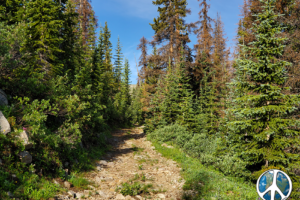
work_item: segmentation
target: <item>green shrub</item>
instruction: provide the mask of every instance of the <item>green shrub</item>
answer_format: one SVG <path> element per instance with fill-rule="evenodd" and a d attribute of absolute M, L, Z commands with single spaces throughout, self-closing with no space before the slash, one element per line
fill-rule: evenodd
<path fill-rule="evenodd" d="M 149 192 L 149 188 L 153 187 L 152 186 L 151 184 L 146 184 L 146 185 L 138 183 L 140 182 L 135 182 L 132 184 L 126 183 L 122 184 L 122 186 L 120 192 L 122 194 L 126 196 L 127 195 L 133 196 L 135 195 L 144 194 L 148 194 Z"/>
<path fill-rule="evenodd" d="M 156 130 L 148 135 L 149 139 L 162 143 L 163 142 L 169 142 L 174 144 L 182 149 L 186 153 L 200 160 L 204 164 L 211 165 L 223 172 L 225 174 L 240 176 L 244 176 L 249 177 L 250 173 L 245 168 L 247 164 L 237 157 L 237 155 L 230 151 L 226 151 L 224 154 L 219 154 L 218 149 L 223 146 L 222 140 L 217 134 L 214 136 L 210 136 L 204 131 L 201 133 L 193 133 L 187 130 L 187 128 L 177 124 L 166 126 Z"/>

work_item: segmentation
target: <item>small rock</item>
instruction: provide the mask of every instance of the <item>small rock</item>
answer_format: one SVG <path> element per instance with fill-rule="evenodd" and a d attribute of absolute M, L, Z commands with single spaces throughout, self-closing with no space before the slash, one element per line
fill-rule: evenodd
<path fill-rule="evenodd" d="M 71 183 L 70 183 L 67 181 L 64 182 L 64 187 L 69 188 L 67 189 L 71 188 Z"/>
<path fill-rule="evenodd" d="M 53 184 L 60 185 L 56 180 L 52 181 L 55 183 Z"/>
<path fill-rule="evenodd" d="M 101 171 L 101 168 L 102 167 L 98 166 L 96 167 L 98 171 Z"/>
<path fill-rule="evenodd" d="M 107 196 L 103 191 L 99 190 L 98 192 L 101 197 L 106 198 Z"/>
<path fill-rule="evenodd" d="M 139 195 L 134 196 L 140 200 L 144 199 Z"/>
<path fill-rule="evenodd" d="M 24 152 L 20 152 L 19 154 L 21 161 L 22 162 L 28 164 L 30 164 L 32 161 L 32 157 L 29 153 L 28 151 L 22 151 Z"/>
<path fill-rule="evenodd" d="M 33 146 L 33 144 L 29 142 L 29 138 L 28 133 L 24 130 L 19 134 L 21 135 L 17 136 L 22 142 L 25 147 L 26 150 L 31 149 Z"/>
<path fill-rule="evenodd" d="M 11 177 L 14 183 L 15 182 L 19 182 L 19 181 L 18 177 L 14 174 L 12 174 Z"/>
<path fill-rule="evenodd" d="M 114 166 L 114 163 L 113 162 L 109 162 L 107 165 L 107 166 L 112 167 Z"/>
<path fill-rule="evenodd" d="M 107 165 L 107 161 L 103 160 L 101 160 L 100 159 L 99 164 L 103 165 Z"/>
<path fill-rule="evenodd" d="M 4 134 L 5 135 L 10 132 L 11 132 L 11 128 L 9 123 L 1 111 L 0 112 L 0 133 Z"/>
<path fill-rule="evenodd" d="M 76 198 L 82 198 L 80 197 L 85 196 L 81 193 L 76 193 Z"/>
<path fill-rule="evenodd" d="M 7 194 L 11 199 L 13 196 L 13 192 L 12 194 L 9 190 L 7 193 Z"/>
<path fill-rule="evenodd" d="M 116 200 L 125 200 L 125 198 L 122 194 L 118 194 L 115 199 Z"/>
<path fill-rule="evenodd" d="M 131 196 L 127 195 L 125 198 L 125 200 L 134 200 Z"/>
<path fill-rule="evenodd" d="M 157 194 L 158 197 L 162 199 L 165 199 L 165 195 L 163 194 Z"/>
<path fill-rule="evenodd" d="M 90 194 L 92 194 L 92 191 L 90 190 L 84 190 L 84 195 L 87 196 Z"/>
<path fill-rule="evenodd" d="M 101 179 L 102 180 L 100 177 L 96 177 L 95 180 L 96 183 L 101 183 Z"/>
<path fill-rule="evenodd" d="M 65 176 L 68 176 L 69 172 L 69 170 L 68 169 L 64 169 L 65 173 Z"/>
<path fill-rule="evenodd" d="M 5 94 L 3 90 L 0 89 L 0 105 L 4 106 L 2 105 L 7 106 L 8 104 L 7 95 Z"/>
<path fill-rule="evenodd" d="M 173 147 L 168 145 L 164 143 L 160 146 L 163 146 L 169 148 L 173 148 Z"/>
<path fill-rule="evenodd" d="M 68 190 L 68 194 L 72 197 L 75 198 L 76 197 L 76 193 L 74 191 L 70 190 L 69 192 Z"/>

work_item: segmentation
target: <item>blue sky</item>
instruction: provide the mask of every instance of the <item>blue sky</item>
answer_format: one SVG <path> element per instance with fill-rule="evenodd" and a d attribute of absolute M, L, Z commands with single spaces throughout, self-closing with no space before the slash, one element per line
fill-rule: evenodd
<path fill-rule="evenodd" d="M 131 72 L 131 84 L 136 84 L 137 80 L 137 72 L 135 58 L 138 63 L 140 55 L 140 51 L 136 49 L 140 39 L 143 36 L 149 40 L 151 40 L 154 33 L 149 23 L 153 23 L 153 18 L 158 17 L 157 6 L 153 5 L 151 0 L 92 0 L 92 5 L 98 20 L 99 25 L 104 26 L 106 20 L 111 33 L 111 41 L 113 45 L 113 54 L 115 54 L 116 45 L 118 36 L 119 36 L 121 41 L 123 54 L 129 61 Z M 240 7 L 243 3 L 243 0 L 231 0 L 227 1 L 223 0 L 207 0 L 210 5 L 209 16 L 212 18 L 216 18 L 218 12 L 220 14 L 224 25 L 226 36 L 228 39 L 227 47 L 235 46 L 235 41 L 232 40 L 236 37 L 237 26 L 240 16 Z M 199 14 L 200 9 L 198 0 L 187 0 L 188 4 L 187 7 L 191 9 L 191 14 L 186 17 L 186 22 L 196 22 L 199 18 L 198 12 Z M 192 47 L 196 42 L 196 35 L 190 35 L 191 42 L 188 46 Z"/>

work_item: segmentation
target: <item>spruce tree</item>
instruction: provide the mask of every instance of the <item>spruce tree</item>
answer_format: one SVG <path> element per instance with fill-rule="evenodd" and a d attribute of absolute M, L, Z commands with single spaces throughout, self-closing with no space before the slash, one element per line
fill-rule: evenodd
<path fill-rule="evenodd" d="M 116 79 L 117 83 L 120 83 L 121 79 L 122 65 L 123 55 L 122 57 L 120 38 L 118 37 L 117 47 L 116 49 L 116 53 L 114 59 L 115 59 L 114 66 L 114 75 Z"/>
<path fill-rule="evenodd" d="M 74 3 L 71 2 L 73 1 L 68 1 L 66 7 L 64 11 L 63 18 L 64 18 L 63 23 L 61 34 L 60 34 L 63 39 L 62 43 L 61 44 L 61 48 L 62 52 L 56 54 L 60 57 L 61 62 L 63 65 L 63 74 L 67 73 L 70 79 L 70 80 L 74 80 L 75 75 L 76 63 L 76 59 L 79 55 L 78 54 L 78 50 L 77 52 L 75 47 L 79 45 L 78 40 L 78 15 L 75 11 L 75 7 Z"/>
<path fill-rule="evenodd" d="M 205 1 L 207 0 L 202 0 L 199 6 L 203 9 L 199 12 L 199 16 L 200 20 L 195 23 L 200 25 L 194 32 L 197 36 L 198 40 L 197 44 L 193 45 L 196 52 L 195 61 L 193 65 L 191 70 L 192 72 L 192 78 L 193 90 L 198 91 L 201 79 L 202 79 L 204 75 L 203 72 L 205 71 L 209 73 L 209 72 L 213 71 L 212 66 L 213 66 L 212 61 L 212 56 L 213 42 L 211 22 L 214 20 L 208 16 L 208 11 L 210 7 L 210 5 Z"/>
<path fill-rule="evenodd" d="M 35 73 L 46 72 L 48 75 L 53 74 L 61 74 L 63 66 L 60 64 L 58 59 L 55 54 L 63 51 L 58 48 L 61 43 L 63 39 L 59 37 L 59 31 L 63 24 L 63 20 L 59 19 L 60 9 L 61 5 L 51 0 L 37 0 L 35 1 L 30 1 L 25 4 L 26 8 L 24 18 L 27 24 L 26 31 L 26 39 L 23 46 L 21 50 L 24 53 L 30 53 L 25 58 L 30 69 L 28 73 Z"/>
<path fill-rule="evenodd" d="M 247 93 L 234 100 L 239 104 L 245 104 L 245 107 L 240 107 L 233 110 L 233 113 L 237 116 L 236 120 L 228 123 L 229 132 L 228 141 L 241 158 L 246 161 L 249 169 L 254 171 L 261 167 L 262 169 L 274 166 L 279 168 L 288 170 L 290 175 L 293 175 L 292 170 L 299 167 L 299 154 L 294 153 L 299 144 L 298 139 L 300 122 L 289 116 L 296 110 L 295 105 L 299 103 L 298 96 L 285 94 L 286 88 L 282 87 L 285 81 L 286 68 L 292 64 L 278 59 L 282 53 L 284 48 L 283 42 L 287 39 L 278 37 L 282 28 L 275 19 L 280 15 L 274 14 L 274 0 L 260 1 L 263 5 L 263 11 L 257 15 L 257 23 L 253 23 L 253 32 L 257 40 L 251 43 L 251 47 L 242 46 L 245 51 L 245 56 L 237 60 L 237 70 L 246 75 L 246 81 L 242 82 L 238 81 L 234 83 L 235 87 L 239 90 L 243 90 Z M 299 177 L 298 181 L 293 183 L 299 187 Z M 293 177 L 294 182 L 296 177 Z"/>
<path fill-rule="evenodd" d="M 101 50 L 100 48 L 101 55 L 103 51 L 103 63 L 104 73 L 103 77 L 104 81 L 104 95 L 107 99 L 108 102 L 113 95 L 113 94 L 117 92 L 118 88 L 116 88 L 116 84 L 115 83 L 112 65 L 112 45 L 110 41 L 111 33 L 108 27 L 107 22 L 105 22 L 105 26 L 104 27 L 100 27 L 99 44 L 101 44 Z"/>
<path fill-rule="evenodd" d="M 131 102 L 130 95 L 130 68 L 128 59 L 125 59 L 124 71 L 123 80 L 123 92 L 125 99 L 126 105 L 129 106 Z"/>
<path fill-rule="evenodd" d="M 190 41 L 187 31 L 188 24 L 186 24 L 184 19 L 186 15 L 190 13 L 190 10 L 186 8 L 187 4 L 187 0 L 154 0 L 153 4 L 162 7 L 158 7 L 159 16 L 156 18 L 154 18 L 154 23 L 150 24 L 155 33 L 154 39 L 151 43 L 159 45 L 167 41 L 167 44 L 162 46 L 158 51 L 162 52 L 160 58 L 162 61 L 163 68 L 167 68 L 168 62 L 170 56 L 172 67 L 174 62 L 180 62 L 180 49 L 182 42 L 184 46 L 184 49 L 188 49 L 187 43 L 191 42 Z"/>

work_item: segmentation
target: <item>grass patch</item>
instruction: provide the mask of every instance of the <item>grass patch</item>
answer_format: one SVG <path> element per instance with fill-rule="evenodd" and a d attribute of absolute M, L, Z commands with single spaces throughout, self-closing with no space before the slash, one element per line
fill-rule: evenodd
<path fill-rule="evenodd" d="M 72 186 L 82 189 L 88 189 L 88 187 L 86 186 L 91 185 L 91 182 L 84 178 L 80 176 L 75 176 L 77 175 L 73 174 L 68 181 L 74 185 Z"/>
<path fill-rule="evenodd" d="M 180 164 L 182 169 L 182 176 L 186 181 L 183 187 L 184 190 L 193 190 L 198 193 L 193 197 L 190 195 L 184 194 L 182 199 L 187 200 L 192 200 L 213 199 L 211 198 L 226 200 L 252 200 L 257 198 L 256 188 L 255 184 L 247 182 L 240 178 L 226 176 L 220 172 L 210 167 L 202 165 L 200 161 L 195 158 L 189 157 L 184 153 L 176 147 L 171 149 L 160 145 L 159 143 L 153 142 L 155 149 L 159 152 L 165 157 L 172 159 Z"/>
<path fill-rule="evenodd" d="M 144 150 L 144 148 L 140 148 L 133 144 L 132 145 L 132 149 L 134 152 L 134 154 L 137 153 L 143 152 Z"/>
<path fill-rule="evenodd" d="M 66 190 L 64 188 L 63 190 L 60 186 L 53 183 L 43 178 L 40 178 L 36 175 L 30 175 L 32 176 L 27 176 L 22 185 L 17 188 L 14 192 L 13 194 L 18 197 L 22 199 L 29 199 L 27 198 L 34 200 L 46 200 L 55 196 L 58 192 L 62 192 Z"/>
<path fill-rule="evenodd" d="M 117 188 L 116 191 L 121 193 L 121 194 L 125 196 L 129 195 L 131 196 L 144 194 L 148 194 L 150 193 L 149 189 L 153 187 L 152 184 L 142 184 L 138 182 L 135 182 L 131 184 L 129 183 L 123 183 L 122 186 Z"/>

